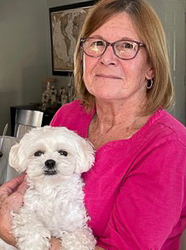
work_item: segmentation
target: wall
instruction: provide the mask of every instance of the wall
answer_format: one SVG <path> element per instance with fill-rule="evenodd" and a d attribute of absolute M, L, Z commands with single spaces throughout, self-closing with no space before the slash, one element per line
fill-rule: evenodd
<path fill-rule="evenodd" d="M 0 134 L 2 134 L 2 130 L 6 123 L 10 123 L 10 106 L 15 105 L 26 104 L 40 101 L 41 91 L 41 79 L 48 74 L 47 61 L 47 50 L 48 50 L 46 41 L 47 39 L 47 5 L 46 0 L 0 0 L 0 31 L 1 35 L 0 44 L 1 51 L 0 56 L 0 67 L 1 71 L 0 76 Z M 10 131 L 10 124 L 9 126 L 9 133 Z"/>
<path fill-rule="evenodd" d="M 175 87 L 176 104 L 171 112 L 176 118 L 186 125 L 186 113 L 185 82 L 186 68 L 185 55 L 186 51 L 185 44 L 185 27 L 186 29 L 185 20 L 185 11 L 186 5 L 185 0 L 177 0 L 179 1 L 171 0 L 148 0 L 154 7 L 158 14 L 160 18 L 164 28 L 166 35 L 168 43 L 169 53 L 171 65 L 173 82 Z"/>

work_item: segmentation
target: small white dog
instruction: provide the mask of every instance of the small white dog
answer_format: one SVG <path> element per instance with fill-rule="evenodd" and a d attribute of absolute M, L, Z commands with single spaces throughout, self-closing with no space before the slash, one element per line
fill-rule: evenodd
<path fill-rule="evenodd" d="M 81 173 L 88 171 L 94 163 L 94 152 L 90 143 L 73 132 L 64 127 L 54 127 L 46 126 L 41 128 L 34 128 L 22 138 L 20 142 L 12 147 L 9 156 L 9 161 L 11 166 L 20 172 L 26 171 L 27 175 L 28 188 L 24 196 L 24 204 L 19 213 L 13 213 L 13 224 L 12 231 L 17 241 L 17 248 L 20 250 L 50 250 L 50 237 L 55 237 L 61 239 L 61 250 L 91 250 L 95 248 L 96 241 L 91 230 L 87 225 L 88 217 L 84 205 L 84 201 L 83 182 L 81 178 Z M 7 248 L 0 247 L 0 249 L 16 249 L 8 245 Z"/>

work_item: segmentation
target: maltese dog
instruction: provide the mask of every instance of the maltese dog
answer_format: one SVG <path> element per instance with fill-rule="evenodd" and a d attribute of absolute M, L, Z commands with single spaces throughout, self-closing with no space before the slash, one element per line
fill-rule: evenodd
<path fill-rule="evenodd" d="M 18 213 L 13 213 L 12 226 L 12 232 L 16 239 L 18 250 L 49 250 L 51 236 L 60 239 L 61 243 L 61 250 L 94 250 L 96 242 L 91 230 L 88 226 L 88 222 L 89 218 L 84 207 L 84 201 L 83 182 L 81 177 L 81 173 L 88 171 L 94 163 L 94 152 L 91 144 L 80 136 L 64 127 L 56 127 L 44 126 L 46 127 L 34 128 L 24 136 L 18 144 L 12 146 L 9 156 L 10 165 L 18 171 L 27 173 L 27 178 L 28 188 L 24 196 L 24 204 Z M 15 248 L 3 242 L 7 247 L 0 246 L 0 249 L 11 250 Z"/>

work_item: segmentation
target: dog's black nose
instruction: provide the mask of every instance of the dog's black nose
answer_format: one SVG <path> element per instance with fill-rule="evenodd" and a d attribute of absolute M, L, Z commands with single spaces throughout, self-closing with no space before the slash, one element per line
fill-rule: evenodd
<path fill-rule="evenodd" d="M 45 166 L 50 169 L 51 169 L 55 166 L 56 162 L 54 160 L 50 159 L 45 162 Z"/>

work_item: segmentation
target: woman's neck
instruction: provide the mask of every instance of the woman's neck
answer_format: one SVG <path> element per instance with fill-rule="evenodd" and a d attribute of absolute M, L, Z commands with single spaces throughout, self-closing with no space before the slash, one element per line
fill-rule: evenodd
<path fill-rule="evenodd" d="M 142 115 L 142 107 L 143 106 L 130 104 L 131 105 L 124 105 L 126 104 L 122 102 L 104 103 L 96 101 L 96 115 L 94 116 L 94 120 L 97 124 L 100 130 L 104 132 L 105 131 L 113 127 L 117 127 L 120 126 L 128 128 L 126 127 L 131 127 L 138 128 L 141 124 L 140 120 L 144 120 L 145 116 Z"/>
<path fill-rule="evenodd" d="M 142 116 L 139 112 L 143 109 L 139 105 L 135 105 L 128 107 L 122 102 L 104 103 L 97 101 L 96 104 L 96 113 L 91 122 L 89 128 L 89 139 L 94 145 L 97 148 L 105 144 L 106 142 L 114 140 L 119 140 L 129 138 L 139 130 L 148 120 L 149 116 Z"/>

